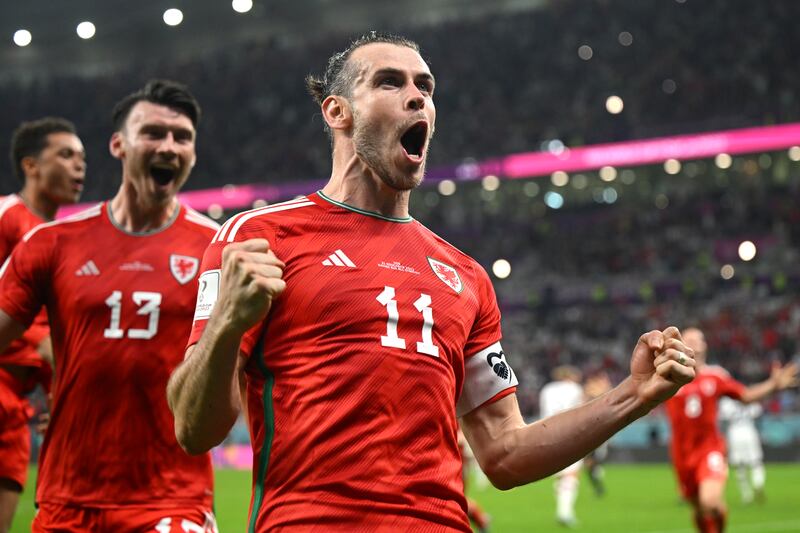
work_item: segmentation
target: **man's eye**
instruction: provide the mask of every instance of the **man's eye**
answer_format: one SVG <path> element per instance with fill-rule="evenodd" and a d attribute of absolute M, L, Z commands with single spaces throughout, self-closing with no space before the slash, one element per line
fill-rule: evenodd
<path fill-rule="evenodd" d="M 387 77 L 382 80 L 381 83 L 383 85 L 399 86 L 400 84 L 399 80 L 397 78 L 393 77 Z"/>

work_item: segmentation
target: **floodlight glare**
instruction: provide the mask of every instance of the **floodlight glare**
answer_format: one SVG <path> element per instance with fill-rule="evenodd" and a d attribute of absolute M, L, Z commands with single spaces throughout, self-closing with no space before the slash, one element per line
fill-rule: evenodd
<path fill-rule="evenodd" d="M 611 114 L 617 114 L 621 113 L 624 107 L 623 99 L 616 95 L 612 95 L 607 98 L 606 103 L 606 107 L 607 111 Z"/>
<path fill-rule="evenodd" d="M 170 26 L 176 26 L 180 24 L 183 20 L 183 14 L 181 10 L 174 8 L 170 8 L 165 11 L 163 15 L 163 19 L 166 24 Z"/>
<path fill-rule="evenodd" d="M 17 46 L 24 47 L 30 44 L 32 40 L 32 36 L 30 32 L 24 29 L 20 29 L 15 32 L 13 36 L 13 41 Z"/>
<path fill-rule="evenodd" d="M 251 10 L 253 6 L 252 0 L 232 0 L 232 6 L 233 10 L 239 13 L 245 13 Z"/>
<path fill-rule="evenodd" d="M 93 22 L 85 21 L 78 24 L 76 31 L 79 37 L 84 40 L 92 38 L 96 32 L 96 28 Z"/>
<path fill-rule="evenodd" d="M 511 271 L 511 265 L 507 260 L 503 259 L 498 259 L 493 263 L 492 270 L 495 276 L 500 279 L 505 279 L 510 275 Z"/>

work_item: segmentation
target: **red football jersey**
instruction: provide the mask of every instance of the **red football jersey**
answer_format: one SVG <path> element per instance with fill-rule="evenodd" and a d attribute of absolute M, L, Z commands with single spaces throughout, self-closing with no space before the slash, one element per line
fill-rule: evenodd
<path fill-rule="evenodd" d="M 734 379 L 722 367 L 712 366 L 704 366 L 698 371 L 694 380 L 681 388 L 675 396 L 666 402 L 666 408 L 671 424 L 672 435 L 671 444 L 671 454 L 675 463 L 692 463 L 697 452 L 707 453 L 709 449 L 725 450 L 724 438 L 719 431 L 717 417 L 719 399 L 725 395 L 739 400 L 747 387 Z"/>
<path fill-rule="evenodd" d="M 31 229 L 45 221 L 31 211 L 17 194 L 0 197 L 0 264 L 4 264 L 11 254 L 14 248 Z M 37 348 L 40 342 L 49 334 L 46 312 L 42 311 L 21 338 L 15 340 L 0 356 L 0 364 L 8 364 L 37 367 L 44 369 L 46 364 L 39 355 Z M 50 373 L 45 371 L 45 384 L 47 387 Z"/>
<path fill-rule="evenodd" d="M 223 225 L 204 256 L 191 343 L 199 340 L 217 296 L 222 250 L 229 243 L 259 237 L 268 239 L 277 256 L 285 262 L 286 291 L 275 301 L 266 320 L 246 333 L 239 348 L 246 359 L 246 404 L 253 443 L 254 470 L 249 531 L 286 528 L 321 531 L 470 531 L 463 492 L 456 416 L 515 390 L 516 380 L 500 348 L 500 315 L 491 283 L 483 268 L 413 219 L 392 219 L 346 206 L 318 194 L 236 215 Z"/>
<path fill-rule="evenodd" d="M 178 446 L 165 393 L 170 372 L 183 360 L 183 347 L 190 330 L 200 258 L 218 225 L 199 214 L 181 207 L 165 229 L 133 235 L 119 228 L 109 217 L 107 202 L 60 221 L 44 224 L 29 233 L 15 251 L 0 280 L 0 308 L 23 324 L 29 324 L 42 305 L 47 305 L 56 363 L 51 419 L 40 454 L 37 501 L 107 507 L 144 504 L 155 507 L 172 507 L 199 503 L 211 505 L 212 473 L 209 455 L 190 457 Z"/>

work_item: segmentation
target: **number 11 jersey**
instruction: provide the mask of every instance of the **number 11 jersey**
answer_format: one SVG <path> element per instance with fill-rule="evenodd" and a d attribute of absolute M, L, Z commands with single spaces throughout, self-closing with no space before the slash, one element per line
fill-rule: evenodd
<path fill-rule="evenodd" d="M 201 504 L 210 508 L 213 479 L 209 455 L 190 457 L 177 445 L 172 420 L 166 401 L 166 386 L 170 373 L 183 359 L 183 348 L 190 331 L 200 257 L 218 225 L 184 206 L 176 210 L 174 219 L 162 229 L 142 234 L 131 234 L 114 225 L 105 202 L 66 219 L 38 226 L 15 249 L 0 278 L 0 308 L 21 324 L 28 325 L 43 305 L 47 307 L 56 362 L 51 418 L 40 456 L 36 501 L 97 507 L 136 505 L 167 508 Z"/>
<path fill-rule="evenodd" d="M 517 381 L 500 348 L 500 314 L 489 278 L 479 265 L 413 219 L 391 219 L 343 205 L 319 194 L 246 212 L 230 219 L 218 232 L 204 257 L 191 344 L 199 339 L 218 295 L 222 249 L 229 243 L 264 237 L 285 265 L 286 291 L 274 302 L 266 320 L 247 332 L 239 350 L 246 358 L 246 406 L 253 440 L 254 472 L 249 531 L 285 530 L 318 531 L 470 531 L 463 492 L 456 416 L 513 392 Z"/>

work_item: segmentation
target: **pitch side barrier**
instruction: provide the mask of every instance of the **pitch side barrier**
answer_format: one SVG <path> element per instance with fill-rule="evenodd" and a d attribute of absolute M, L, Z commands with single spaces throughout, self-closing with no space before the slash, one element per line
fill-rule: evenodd
<path fill-rule="evenodd" d="M 570 148 L 559 145 L 555 150 L 515 154 L 483 161 L 469 161 L 462 164 L 431 169 L 426 176 L 426 184 L 430 186 L 446 179 L 463 182 L 477 180 L 489 175 L 510 179 L 516 179 L 550 175 L 557 171 L 572 172 L 597 170 L 605 166 L 627 167 L 661 163 L 669 159 L 688 160 L 707 158 L 723 154 L 731 155 L 783 149 L 800 145 L 800 122 L 780 125 L 674 136 Z M 271 203 L 311 193 L 323 187 L 326 181 L 321 179 L 281 184 L 261 184 L 227 185 L 221 188 L 186 191 L 179 195 L 182 202 L 197 210 L 205 211 L 214 206 L 222 210 L 249 209 L 257 202 Z M 61 208 L 59 218 L 93 205 L 86 203 Z"/>

